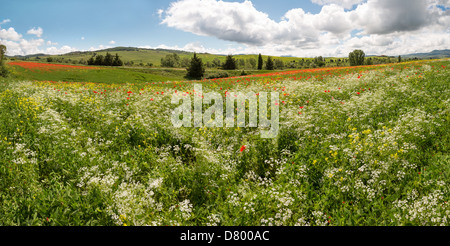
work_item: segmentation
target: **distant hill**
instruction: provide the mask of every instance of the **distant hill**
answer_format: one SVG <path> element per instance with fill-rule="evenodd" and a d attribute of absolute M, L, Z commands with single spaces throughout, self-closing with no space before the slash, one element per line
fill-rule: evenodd
<path fill-rule="evenodd" d="M 141 63 L 145 65 L 150 64 L 154 66 L 160 66 L 161 58 L 165 58 L 167 55 L 175 53 L 182 59 L 185 58 L 192 59 L 193 52 L 165 49 L 153 49 L 130 47 L 116 47 L 94 51 L 79 51 L 58 55 L 48 55 L 42 54 L 23 56 L 13 56 L 8 58 L 36 60 L 36 56 L 39 59 L 45 59 L 48 57 L 63 59 L 65 61 L 69 60 L 75 61 L 84 60 L 86 61 L 95 54 L 104 56 L 107 52 L 113 55 L 118 54 L 123 62 L 127 62 L 131 61 L 136 65 Z M 216 58 L 224 62 L 226 57 L 225 55 L 212 54 L 206 53 L 196 53 L 202 59 L 204 63 L 211 62 Z M 273 59 L 279 59 L 286 63 L 290 62 L 294 60 L 298 61 L 303 59 L 307 60 L 312 58 L 281 57 L 272 56 Z M 258 56 L 257 54 L 247 55 L 235 54 L 232 56 L 236 59 L 248 59 L 252 58 L 257 60 Z M 267 56 L 263 55 L 263 59 L 266 60 Z"/>
<path fill-rule="evenodd" d="M 424 59 L 431 58 L 429 59 L 445 58 L 450 57 L 450 50 L 448 49 L 444 50 L 435 50 L 431 52 L 427 53 L 419 53 L 404 55 L 401 57 L 408 58 L 414 58 L 416 57 L 420 59 Z"/>
<path fill-rule="evenodd" d="M 161 49 L 152 49 L 132 47 L 117 47 L 94 51 L 78 51 L 60 55 L 36 54 L 24 56 L 9 56 L 9 58 L 23 59 L 35 61 L 38 60 L 44 60 L 48 57 L 56 58 L 61 62 L 79 61 L 83 60 L 86 61 L 95 54 L 104 56 L 108 52 L 115 56 L 116 52 L 124 62 L 133 62 L 134 66 L 140 64 L 146 66 L 150 64 L 155 67 L 159 67 L 162 59 L 167 55 L 175 53 L 182 59 L 186 58 L 190 59 L 193 55 L 193 52 L 177 50 Z M 450 57 L 450 49 L 444 50 L 437 50 L 427 53 L 421 53 L 402 55 L 402 58 L 406 58 L 413 59 L 417 57 L 419 59 L 430 59 Z M 287 56 L 273 56 L 271 58 L 283 61 L 285 66 L 292 62 L 301 63 L 314 58 L 306 58 Z M 218 59 L 224 63 L 226 55 L 221 55 L 205 53 L 198 53 L 198 56 L 202 59 L 204 63 L 208 62 L 212 63 L 214 59 Z M 238 60 L 258 59 L 258 54 L 234 54 L 233 57 Z M 345 58 L 340 58 L 326 57 L 327 62 L 331 62 Z M 380 55 L 376 56 L 369 55 L 366 57 L 378 57 L 383 58 L 388 56 Z M 263 55 L 263 59 L 267 61 L 267 56 Z"/>

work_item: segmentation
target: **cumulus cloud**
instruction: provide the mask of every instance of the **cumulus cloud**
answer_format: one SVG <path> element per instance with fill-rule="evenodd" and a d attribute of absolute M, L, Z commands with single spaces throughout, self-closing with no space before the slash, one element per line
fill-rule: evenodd
<path fill-rule="evenodd" d="M 169 8 L 165 13 L 165 17 L 162 23 L 168 26 L 199 35 L 206 36 L 214 36 L 220 39 L 225 40 L 257 45 L 260 45 L 271 38 L 271 33 L 267 29 L 273 30 L 278 24 L 269 18 L 267 14 L 257 11 L 249 0 L 242 3 L 230 2 L 225 2 L 213 0 L 191 0 L 189 1 L 179 1 L 171 4 Z"/>
<path fill-rule="evenodd" d="M 22 37 L 22 35 L 16 32 L 14 28 L 12 27 L 11 27 L 7 29 L 0 29 L 0 39 L 14 41 L 19 41 Z"/>
<path fill-rule="evenodd" d="M 208 36 L 245 45 L 246 50 L 261 50 L 292 55 L 300 53 L 309 55 L 340 54 L 348 55 L 347 51 L 352 48 L 365 47 L 374 54 L 407 51 L 416 46 L 419 51 L 435 47 L 448 48 L 450 19 L 449 0 L 346 0 L 342 1 L 332 0 L 312 0 L 313 3 L 323 5 L 321 11 L 315 14 L 309 13 L 300 8 L 289 10 L 280 21 L 272 20 L 267 14 L 256 9 L 250 0 L 242 2 L 227 2 L 215 0 L 179 0 L 172 3 L 165 12 L 161 23 L 173 28 L 203 36 Z M 423 42 L 432 37 L 443 42 L 425 42 L 427 46 L 413 44 L 418 41 Z"/>
<path fill-rule="evenodd" d="M 111 44 L 112 44 L 112 45 L 116 43 L 114 40 L 112 40 L 108 43 Z"/>
<path fill-rule="evenodd" d="M 323 5 L 336 4 L 345 8 L 346 9 L 350 9 L 354 6 L 359 4 L 365 1 L 366 0 L 312 0 L 310 1 L 316 4 Z"/>
<path fill-rule="evenodd" d="M 37 37 L 41 37 L 43 33 L 43 29 L 40 27 L 36 28 L 33 28 L 27 31 L 27 35 L 28 34 L 36 35 Z"/>
<path fill-rule="evenodd" d="M 47 41 L 41 38 L 43 32 L 42 28 L 34 28 L 27 31 L 27 35 L 28 34 L 36 35 L 37 39 L 25 39 L 22 34 L 18 33 L 12 26 L 7 29 L 0 28 L 0 43 L 7 47 L 7 55 L 13 56 L 18 55 L 26 55 L 42 53 L 54 55 L 57 54 L 61 54 L 77 50 L 69 46 L 55 47 L 59 44 L 49 40 Z M 1 22 L 3 24 L 9 22 L 11 20 L 5 20 Z"/>

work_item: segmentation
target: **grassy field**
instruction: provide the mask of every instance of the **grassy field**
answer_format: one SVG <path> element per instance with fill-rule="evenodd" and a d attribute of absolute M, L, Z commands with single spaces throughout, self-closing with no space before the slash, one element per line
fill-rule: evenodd
<path fill-rule="evenodd" d="M 261 75 L 198 81 L 163 80 L 155 77 L 140 79 L 134 78 L 148 73 L 117 69 L 70 69 L 41 73 L 13 65 L 13 78 L 0 80 L 0 225 L 102 226 L 169 225 L 220 225 L 224 226 L 295 225 L 327 226 L 408 225 L 450 225 L 450 174 L 449 131 L 450 79 L 449 60 L 436 60 L 373 66 L 287 71 Z M 194 90 L 194 83 L 201 83 L 204 92 L 216 92 L 223 96 L 230 92 L 279 92 L 279 101 L 275 102 L 280 108 L 280 131 L 275 139 L 261 139 L 260 128 L 175 128 L 171 122 L 172 111 L 179 105 L 171 103 L 172 94 L 178 93 L 193 97 L 198 96 Z"/>
<path fill-rule="evenodd" d="M 83 66 L 75 66 L 46 63 L 25 62 L 11 61 L 8 66 L 11 71 L 11 77 L 21 80 L 42 81 L 80 82 L 111 83 L 138 83 L 153 82 L 176 81 L 185 81 L 186 69 L 182 68 L 150 68 L 128 67 L 105 67 Z M 225 73 L 232 77 L 241 75 L 242 71 L 238 70 L 226 71 L 214 69 L 208 69 L 205 74 L 206 77 L 216 74 Z M 245 73 L 249 75 L 256 74 L 264 74 L 274 71 L 262 70 L 246 70 Z M 36 69 L 32 67 L 37 64 L 44 67 Z"/>

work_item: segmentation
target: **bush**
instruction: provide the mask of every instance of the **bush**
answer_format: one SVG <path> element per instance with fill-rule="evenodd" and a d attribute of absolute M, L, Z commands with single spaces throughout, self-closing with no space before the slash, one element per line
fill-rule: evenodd
<path fill-rule="evenodd" d="M 7 77 L 9 73 L 9 72 L 5 65 L 2 64 L 0 67 L 0 77 Z"/>
<path fill-rule="evenodd" d="M 225 78 L 230 77 L 228 73 L 224 72 L 217 72 L 219 73 L 214 73 L 206 76 L 206 79 L 212 79 L 221 78 Z"/>

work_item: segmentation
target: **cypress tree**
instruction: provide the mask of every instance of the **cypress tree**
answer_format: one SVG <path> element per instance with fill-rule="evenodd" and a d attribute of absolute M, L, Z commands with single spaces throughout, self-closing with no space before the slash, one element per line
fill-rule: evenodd
<path fill-rule="evenodd" d="M 263 59 L 261 54 L 259 54 L 258 61 L 258 65 L 257 69 L 260 70 L 262 70 L 263 64 Z"/>

